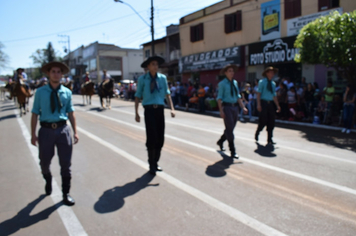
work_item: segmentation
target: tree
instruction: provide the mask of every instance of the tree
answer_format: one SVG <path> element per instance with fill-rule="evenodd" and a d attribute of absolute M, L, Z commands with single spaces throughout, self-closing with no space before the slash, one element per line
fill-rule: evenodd
<path fill-rule="evenodd" d="M 59 53 L 56 53 L 50 41 L 47 46 L 47 48 L 43 49 L 37 49 L 30 57 L 33 61 L 34 64 L 40 67 L 41 67 L 45 64 L 54 61 L 62 61 L 62 57 L 58 57 L 55 55 Z"/>
<path fill-rule="evenodd" d="M 5 47 L 0 41 L 0 69 L 4 69 L 7 68 L 9 62 L 9 58 L 7 54 L 3 52 L 3 48 Z"/>
<path fill-rule="evenodd" d="M 356 11 L 340 15 L 340 13 L 336 11 L 327 16 L 321 17 L 303 27 L 296 39 L 294 46 L 299 49 L 299 53 L 295 57 L 295 61 L 310 64 L 324 64 L 325 66 L 334 68 L 341 76 L 348 80 L 349 83 L 356 85 Z"/>

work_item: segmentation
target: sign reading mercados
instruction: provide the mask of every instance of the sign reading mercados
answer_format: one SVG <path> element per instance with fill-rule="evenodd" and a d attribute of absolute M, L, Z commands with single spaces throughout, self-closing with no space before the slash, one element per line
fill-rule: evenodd
<path fill-rule="evenodd" d="M 249 44 L 249 65 L 255 65 L 272 64 L 290 62 L 294 62 L 294 58 L 296 53 L 298 53 L 298 49 L 294 48 L 294 42 L 296 38 L 295 36 L 286 38 L 278 39 L 261 43 Z"/>

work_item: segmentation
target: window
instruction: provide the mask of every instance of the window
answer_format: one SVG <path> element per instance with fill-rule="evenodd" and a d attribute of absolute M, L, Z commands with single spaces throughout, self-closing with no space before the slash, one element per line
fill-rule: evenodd
<path fill-rule="evenodd" d="M 100 65 L 99 64 L 101 71 L 102 69 L 111 70 L 120 70 L 122 69 L 121 66 L 122 65 L 121 58 L 115 57 L 100 57 L 99 61 Z"/>
<path fill-rule="evenodd" d="M 333 8 L 339 7 L 340 6 L 339 4 L 339 0 L 318 0 L 318 5 L 319 11 L 327 10 Z"/>
<path fill-rule="evenodd" d="M 150 56 L 150 50 L 148 49 L 149 50 L 145 50 L 145 58 L 149 58 Z"/>
<path fill-rule="evenodd" d="M 241 11 L 237 11 L 237 12 L 232 14 L 226 15 L 225 16 L 225 33 L 229 33 L 239 31 L 243 30 L 242 29 L 242 13 Z"/>
<path fill-rule="evenodd" d="M 296 17 L 301 16 L 301 0 L 285 0 L 284 9 L 285 15 L 285 19 L 295 18 Z"/>
<path fill-rule="evenodd" d="M 204 39 L 204 30 L 203 23 L 200 24 L 195 26 L 191 26 L 190 30 L 191 32 L 190 31 L 191 35 L 190 33 L 191 38 L 191 42 L 194 42 L 199 41 Z"/>
<path fill-rule="evenodd" d="M 97 69 L 96 61 L 95 57 L 93 60 L 92 58 L 89 62 L 89 70 L 92 71 Z"/>

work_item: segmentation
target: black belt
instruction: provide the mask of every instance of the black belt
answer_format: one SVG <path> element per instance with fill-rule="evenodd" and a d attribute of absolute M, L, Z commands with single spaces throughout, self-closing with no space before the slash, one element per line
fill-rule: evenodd
<path fill-rule="evenodd" d="M 273 100 L 260 100 L 267 103 L 268 103 L 268 104 L 273 102 Z"/>
<path fill-rule="evenodd" d="M 61 120 L 63 121 L 54 122 L 50 123 L 46 122 L 40 122 L 41 127 L 56 129 L 62 126 L 66 125 L 66 120 Z"/>
<path fill-rule="evenodd" d="M 144 105 L 144 108 L 147 109 L 151 109 L 164 108 L 164 105 L 152 104 L 154 105 Z"/>
<path fill-rule="evenodd" d="M 222 105 L 228 107 L 237 107 L 238 105 L 238 103 L 231 103 L 223 102 Z"/>

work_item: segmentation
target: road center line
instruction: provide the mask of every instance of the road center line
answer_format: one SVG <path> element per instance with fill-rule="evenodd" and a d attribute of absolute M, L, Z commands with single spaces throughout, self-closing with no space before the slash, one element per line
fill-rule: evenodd
<path fill-rule="evenodd" d="M 73 211 L 70 207 L 62 206 L 56 209 L 67 231 L 69 236 L 87 236 L 87 234 Z M 17 115 L 17 120 L 20 126 L 23 135 L 29 148 L 36 165 L 40 171 L 38 155 L 38 148 L 34 146 L 30 143 L 31 136 L 23 120 L 19 116 L 18 110 L 15 110 L 15 114 Z M 62 200 L 62 192 L 58 184 L 54 178 L 52 180 L 52 192 L 51 197 L 54 203 L 61 202 Z"/>
<path fill-rule="evenodd" d="M 226 214 L 242 223 L 259 232 L 265 235 L 286 235 L 281 232 L 264 224 L 228 205 L 191 186 L 186 184 L 175 178 L 166 173 L 162 172 L 163 173 L 157 173 L 157 175 L 179 189 L 180 189 L 187 193 L 204 202 L 214 208 L 221 211 Z M 78 131 L 82 133 L 95 141 L 108 148 L 130 161 L 148 171 L 148 165 L 147 163 L 115 146 L 87 131 L 77 126 Z"/>
<path fill-rule="evenodd" d="M 284 168 L 277 167 L 270 165 L 257 161 L 242 157 L 239 158 L 243 161 L 255 165 L 268 169 L 291 176 L 318 184 L 338 190 L 344 192 L 356 195 L 356 190 L 352 189 L 348 187 L 336 184 L 326 181 L 313 177 L 295 172 L 283 169 Z M 216 153 L 216 149 L 212 148 L 190 141 L 185 140 L 166 134 L 165 137 L 189 145 L 206 150 L 211 152 Z M 99 114 L 91 112 L 87 112 L 93 115 L 119 123 L 128 126 L 141 130 L 145 130 L 145 128 L 129 123 Z M 77 109 L 79 110 L 86 111 L 85 109 Z"/>
<path fill-rule="evenodd" d="M 279 145 L 278 146 L 284 148 L 282 149 L 287 149 L 293 151 L 295 151 L 311 155 L 312 157 L 317 156 L 318 156 L 334 160 L 348 163 L 352 164 L 356 164 L 356 162 L 355 161 L 339 158 L 332 156 L 319 153 L 313 152 L 308 151 L 290 147 L 286 146 Z M 209 130 L 206 129 L 193 126 L 182 124 L 175 122 L 167 120 L 166 119 L 166 123 L 172 124 L 177 126 L 184 127 L 189 129 L 193 129 L 214 134 L 221 135 L 222 130 L 221 132 Z M 119 112 L 131 115 L 136 115 L 132 112 L 130 112 L 126 111 L 117 109 L 113 109 L 113 111 L 118 112 Z M 235 138 L 252 142 L 255 142 L 255 140 L 253 139 L 241 137 L 239 136 L 235 136 Z"/>

